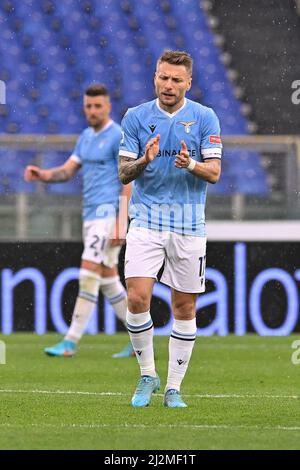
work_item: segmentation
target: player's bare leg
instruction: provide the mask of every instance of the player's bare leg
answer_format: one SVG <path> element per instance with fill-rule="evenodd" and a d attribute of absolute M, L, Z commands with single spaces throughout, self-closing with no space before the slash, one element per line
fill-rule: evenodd
<path fill-rule="evenodd" d="M 155 279 L 149 278 L 143 278 L 127 278 L 128 305 L 127 316 L 127 326 L 133 347 L 140 367 L 141 375 L 140 379 L 132 400 L 132 405 L 136 407 L 144 407 L 149 405 L 151 400 L 151 394 L 159 390 L 160 382 L 155 370 L 155 366 L 153 344 L 153 323 L 150 314 L 150 305 L 153 287 Z"/>
<path fill-rule="evenodd" d="M 196 325 L 195 306 L 197 294 L 183 293 L 172 289 L 172 305 L 174 316 L 174 322 L 169 343 L 169 359 L 168 376 L 164 399 L 164 405 L 171 408 L 184 407 L 188 406 L 183 401 L 180 394 L 180 387 L 188 367 L 196 337 Z"/>

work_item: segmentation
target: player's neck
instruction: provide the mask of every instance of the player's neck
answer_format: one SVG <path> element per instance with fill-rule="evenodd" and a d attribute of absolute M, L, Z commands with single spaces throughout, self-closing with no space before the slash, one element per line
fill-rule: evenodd
<path fill-rule="evenodd" d="M 184 106 L 185 100 L 185 96 L 181 101 L 177 103 L 173 106 L 169 106 L 165 105 L 158 99 L 159 107 L 163 110 L 169 113 L 170 114 L 172 114 L 176 112 L 181 108 Z"/>
<path fill-rule="evenodd" d="M 111 120 L 111 119 L 109 116 L 107 119 L 97 126 L 93 126 L 93 129 L 95 133 L 97 133 L 104 129 L 108 124 Z"/>

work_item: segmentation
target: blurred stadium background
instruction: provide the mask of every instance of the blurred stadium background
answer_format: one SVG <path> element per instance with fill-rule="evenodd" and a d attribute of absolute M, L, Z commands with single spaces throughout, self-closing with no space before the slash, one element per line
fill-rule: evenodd
<path fill-rule="evenodd" d="M 299 47 L 300 33 L 299 5 L 297 0 L 242 1 L 234 0 L 66 0 L 62 2 L 54 0 L 1 0 L 0 7 L 0 79 L 6 86 L 6 104 L 0 105 L 0 225 L 2 285 L 1 323 L 4 334 L 19 329 L 43 332 L 48 329 L 63 331 L 63 321 L 50 319 L 52 306 L 41 307 L 46 301 L 37 293 L 45 281 L 48 296 L 61 271 L 79 265 L 81 245 L 81 180 L 79 176 L 66 184 L 28 184 L 23 181 L 23 170 L 28 163 L 49 167 L 61 164 L 70 154 L 77 136 L 86 125 L 81 109 L 83 89 L 93 81 L 101 81 L 109 87 L 112 97 L 114 119 L 119 123 L 127 108 L 153 98 L 152 78 L 157 58 L 164 48 L 183 49 L 191 53 L 195 60 L 193 84 L 189 97 L 215 109 L 221 121 L 224 144 L 223 174 L 220 183 L 210 187 L 207 210 L 209 249 L 208 293 L 200 305 L 208 308 L 206 326 L 210 324 L 222 305 L 221 314 L 230 316 L 228 327 L 220 332 L 234 331 L 240 310 L 250 325 L 241 330 L 257 331 L 252 316 L 268 325 L 270 329 L 259 328 L 260 334 L 278 326 L 278 335 L 299 329 L 299 296 L 298 271 L 300 228 L 300 142 L 299 127 L 300 107 L 296 98 L 300 77 Z M 69 295 L 76 272 L 64 271 L 67 293 L 61 292 L 62 303 L 66 308 L 66 318 L 70 319 L 75 283 Z M 217 287 L 216 271 L 226 278 L 227 297 L 214 299 L 208 295 Z M 163 308 L 167 294 L 163 287 L 158 287 L 157 294 Z M 41 319 L 34 328 L 33 312 Z M 106 331 L 114 332 L 116 327 L 107 325 Z M 95 324 L 91 331 L 99 331 Z"/>

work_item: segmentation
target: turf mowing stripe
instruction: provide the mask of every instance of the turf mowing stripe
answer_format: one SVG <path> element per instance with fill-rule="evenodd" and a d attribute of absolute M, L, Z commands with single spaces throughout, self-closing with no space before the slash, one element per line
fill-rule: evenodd
<path fill-rule="evenodd" d="M 4 389 L 0 389 L 0 393 L 15 394 L 41 394 L 68 395 L 72 395 L 101 396 L 128 396 L 132 395 L 120 392 L 100 392 L 78 391 L 74 391 L 68 390 L 64 391 L 60 390 L 22 390 Z M 184 394 L 185 397 L 190 398 L 217 399 L 283 399 L 299 399 L 299 395 L 264 395 L 244 394 L 246 395 L 238 394 Z M 164 395 L 162 394 L 156 394 L 156 396 L 161 397 Z"/>
<path fill-rule="evenodd" d="M 290 344 L 284 344 L 280 345 L 276 344 L 250 344 L 252 345 L 244 344 L 234 344 L 230 345 L 222 344 L 223 345 L 209 344 L 201 343 L 201 337 L 197 337 L 198 341 L 199 346 L 204 350 L 208 349 L 229 350 L 239 349 L 245 350 L 262 349 L 262 350 L 274 348 L 275 349 L 290 350 Z M 44 343 L 27 342 L 17 343 L 11 342 L 7 342 L 7 347 L 13 349 L 27 347 L 33 347 L 36 349 L 44 347 Z M 107 349 L 107 344 L 95 344 L 91 345 L 87 344 L 80 344 L 80 350 L 95 349 Z"/>
<path fill-rule="evenodd" d="M 173 424 L 155 424 L 151 425 L 139 424 L 119 424 L 115 425 L 111 424 L 99 424 L 95 423 L 85 424 L 81 424 L 69 423 L 71 424 L 61 423 L 56 425 L 48 423 L 32 423 L 20 424 L 0 423 L 0 428 L 28 428 L 32 427 L 41 428 L 54 428 L 56 429 L 61 428 L 84 429 L 101 429 L 105 428 L 118 429 L 131 429 L 135 428 L 140 429 L 162 428 L 170 429 L 175 428 L 206 430 L 232 430 L 236 429 L 239 430 L 256 430 L 265 431 L 269 430 L 290 431 L 300 431 L 300 426 L 284 426 L 280 425 L 276 426 L 244 425 L 236 425 L 226 424 L 222 425 L 208 424 L 179 424 L 181 423 Z"/>

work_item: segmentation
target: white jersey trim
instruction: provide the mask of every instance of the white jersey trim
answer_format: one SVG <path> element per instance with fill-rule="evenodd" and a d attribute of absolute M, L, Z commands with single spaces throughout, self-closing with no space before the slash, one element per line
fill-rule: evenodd
<path fill-rule="evenodd" d="M 221 160 L 222 153 L 222 149 L 220 148 L 211 148 L 207 149 L 202 149 L 201 151 L 204 161 L 206 160 L 217 159 Z"/>
<path fill-rule="evenodd" d="M 98 135 L 102 133 L 108 129 L 114 122 L 111 118 L 108 123 L 101 129 L 99 131 L 95 132 L 93 128 L 92 128 L 94 132 L 95 135 Z"/>
<path fill-rule="evenodd" d="M 169 113 L 161 108 L 159 104 L 159 100 L 157 97 L 156 101 L 156 105 L 159 110 L 164 114 L 171 118 L 172 118 L 178 114 L 186 105 L 187 101 L 185 97 L 184 102 L 184 103 L 182 107 L 181 107 L 176 111 L 173 113 Z"/>
<path fill-rule="evenodd" d="M 201 150 L 201 154 L 204 155 L 218 154 L 221 155 L 222 153 L 222 149 L 220 148 L 210 148 L 204 149 L 206 148 L 202 149 Z"/>
<path fill-rule="evenodd" d="M 123 150 L 120 150 L 119 153 L 119 157 L 121 157 L 122 156 L 131 158 L 136 159 L 138 155 L 138 154 L 131 152 Z"/>
<path fill-rule="evenodd" d="M 70 157 L 70 160 L 72 160 L 81 165 L 82 163 L 82 162 L 79 156 L 78 156 L 74 154 L 73 153 Z"/>

